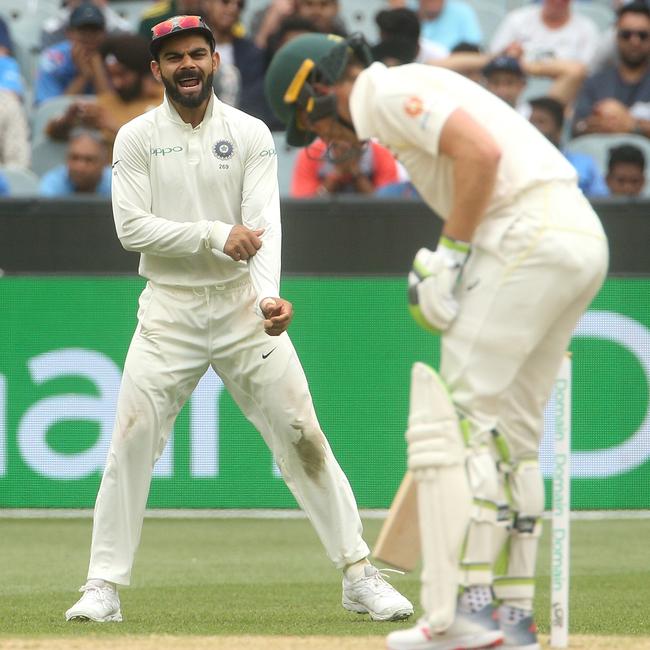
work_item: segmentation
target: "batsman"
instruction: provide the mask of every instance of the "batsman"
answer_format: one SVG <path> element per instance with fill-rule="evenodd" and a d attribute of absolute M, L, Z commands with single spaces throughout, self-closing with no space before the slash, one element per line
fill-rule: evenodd
<path fill-rule="evenodd" d="M 276 114 L 286 124 L 288 145 L 306 146 L 318 135 L 330 145 L 331 155 L 344 156 L 346 149 L 374 139 L 391 149 L 405 167 L 422 198 L 444 222 L 439 242 L 428 242 L 417 253 L 408 277 L 410 313 L 421 326 L 442 336 L 440 374 L 419 362 L 412 369 L 407 464 L 417 487 L 418 519 L 423 560 L 421 598 L 423 616 L 414 628 L 393 632 L 386 638 L 389 650 L 457 650 L 498 646 L 522 650 L 539 650 L 533 613 L 535 565 L 545 494 L 537 460 L 544 408 L 573 329 L 606 277 L 608 258 L 607 240 L 597 216 L 579 189 L 575 171 L 556 148 L 520 115 L 479 85 L 449 70 L 415 63 L 391 68 L 371 60 L 366 42 L 358 35 L 345 38 L 313 33 L 292 40 L 277 52 L 266 75 L 266 92 Z"/>

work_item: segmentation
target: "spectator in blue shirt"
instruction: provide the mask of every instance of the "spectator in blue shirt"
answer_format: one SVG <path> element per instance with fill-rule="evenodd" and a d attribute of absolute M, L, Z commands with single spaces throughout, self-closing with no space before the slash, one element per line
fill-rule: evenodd
<path fill-rule="evenodd" d="M 550 97 L 540 97 L 529 101 L 531 109 L 530 122 L 557 147 L 558 147 L 577 171 L 579 187 L 588 198 L 608 196 L 609 192 L 602 174 L 599 170 L 596 162 L 590 155 L 574 152 L 563 151 L 561 145 L 564 122 L 564 106 L 558 101 Z"/>
<path fill-rule="evenodd" d="M 39 188 L 40 196 L 55 197 L 92 193 L 109 198 L 111 194 L 111 169 L 107 164 L 107 146 L 98 132 L 80 129 L 73 132 L 70 138 L 66 163 L 51 170 L 42 177 Z"/>
<path fill-rule="evenodd" d="M 94 94 L 109 91 L 110 85 L 104 68 L 100 47 L 106 35 L 104 16 L 97 6 L 89 2 L 84 2 L 75 8 L 71 14 L 67 39 L 47 49 L 42 53 L 35 85 L 35 104 L 50 98 L 63 95 Z"/>
<path fill-rule="evenodd" d="M 453 49 L 458 43 L 463 42 L 480 45 L 483 37 L 477 16 L 473 8 L 461 0 L 419 0 L 419 15 L 421 22 L 421 36 L 428 41 L 432 41 L 445 47 L 449 50 Z"/>

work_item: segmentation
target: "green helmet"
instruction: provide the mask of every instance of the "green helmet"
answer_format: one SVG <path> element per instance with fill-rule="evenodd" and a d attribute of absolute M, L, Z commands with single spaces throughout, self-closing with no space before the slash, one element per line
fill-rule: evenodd
<path fill-rule="evenodd" d="M 300 127 L 296 120 L 296 108 L 303 108 L 316 120 L 336 113 L 336 104 L 334 95 L 318 95 L 314 90 L 312 84 L 318 82 L 328 85 L 333 85 L 340 79 L 346 68 L 351 54 L 355 54 L 365 66 L 370 65 L 372 58 L 368 45 L 360 34 L 354 34 L 347 39 L 331 34 L 315 34 L 311 33 L 296 37 L 279 49 L 272 59 L 265 77 L 265 92 L 270 105 L 275 115 L 287 126 L 286 139 L 288 144 L 294 146 L 306 146 L 314 140 L 315 134 Z"/>

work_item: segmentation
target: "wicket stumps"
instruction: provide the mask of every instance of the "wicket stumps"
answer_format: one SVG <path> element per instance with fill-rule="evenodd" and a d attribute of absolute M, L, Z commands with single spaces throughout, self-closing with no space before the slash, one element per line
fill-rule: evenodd
<path fill-rule="evenodd" d="M 568 352 L 564 358 L 555 384 L 554 443 L 554 463 L 552 497 L 551 573 L 551 625 L 550 644 L 552 648 L 567 648 L 569 633 L 569 593 L 570 571 L 570 490 L 571 473 L 570 469 L 571 449 L 571 387 L 572 379 L 571 356 Z"/>

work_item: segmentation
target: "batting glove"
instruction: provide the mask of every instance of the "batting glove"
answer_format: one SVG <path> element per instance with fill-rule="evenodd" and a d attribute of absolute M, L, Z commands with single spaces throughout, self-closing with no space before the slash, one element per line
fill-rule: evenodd
<path fill-rule="evenodd" d="M 408 276 L 409 296 L 409 310 L 416 323 L 425 329 L 436 334 L 446 330 L 457 316 L 459 308 L 454 292 L 460 280 L 463 267 L 469 255 L 470 243 L 450 239 L 444 236 L 440 239 L 437 249 L 433 251 L 422 247 L 416 254 L 411 271 Z"/>

